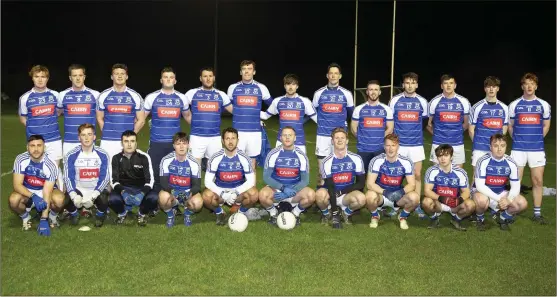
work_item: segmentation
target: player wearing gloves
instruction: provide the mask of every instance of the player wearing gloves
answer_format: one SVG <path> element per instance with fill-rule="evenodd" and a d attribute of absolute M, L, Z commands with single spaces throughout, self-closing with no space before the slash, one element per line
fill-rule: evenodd
<path fill-rule="evenodd" d="M 332 222 L 333 228 L 338 229 L 342 228 L 338 207 L 341 207 L 345 224 L 351 224 L 350 214 L 366 205 L 366 198 L 363 192 L 365 184 L 365 173 L 363 161 L 361 156 L 348 151 L 348 133 L 342 128 L 335 128 L 331 134 L 333 146 L 333 150 L 328 156 L 324 158 L 320 169 L 322 177 L 325 182 L 325 187 L 316 191 L 316 203 L 322 213 L 322 223 L 328 224 L 329 218 L 329 206 L 331 206 L 332 214 Z"/>
<path fill-rule="evenodd" d="M 200 193 L 201 179 L 201 168 L 194 156 L 188 153 L 189 142 L 186 132 L 177 132 L 173 137 L 173 143 L 174 151 L 163 158 L 160 164 L 160 178 L 162 190 L 159 193 L 159 205 L 162 210 L 166 212 L 167 216 L 166 226 L 169 228 L 173 227 L 175 219 L 175 209 L 180 204 L 184 205 L 184 225 L 191 226 L 192 222 L 191 217 L 194 212 L 198 212 L 203 207 L 203 200 Z"/>
<path fill-rule="evenodd" d="M 123 151 L 113 156 L 111 162 L 111 183 L 112 191 L 109 197 L 109 207 L 118 214 L 116 224 L 123 224 L 126 216 L 133 206 L 139 206 L 138 221 L 138 225 L 145 226 L 147 222 L 146 214 L 153 210 L 157 205 L 158 197 L 158 193 L 153 190 L 154 180 L 150 156 L 142 151 L 137 149 L 137 137 L 135 132 L 131 130 L 127 130 L 122 133 L 121 139 Z"/>
<path fill-rule="evenodd" d="M 439 217 L 442 212 L 449 212 L 452 217 L 451 223 L 458 231 L 467 231 L 461 224 L 461 220 L 474 212 L 475 208 L 475 204 L 470 198 L 470 193 L 467 174 L 465 170 L 452 165 L 453 153 L 453 149 L 451 145 L 445 144 L 441 144 L 434 150 L 437 157 L 438 165 L 434 165 L 426 170 L 424 192 L 425 196 L 422 202 L 422 208 L 430 216 L 431 222 L 429 228 L 435 228 L 439 227 Z"/>
<path fill-rule="evenodd" d="M 27 152 L 18 155 L 14 163 L 13 172 L 13 183 L 14 189 L 9 198 L 9 204 L 11 209 L 23 219 L 23 230 L 29 230 L 31 227 L 31 217 L 29 213 L 34 206 L 36 211 L 41 214 L 40 222 L 37 230 L 39 235 L 44 236 L 50 236 L 51 232 L 51 225 L 58 226 L 57 217 L 57 212 L 63 208 L 64 195 L 59 190 L 54 188 L 58 173 L 56 164 L 50 159 L 46 157 L 45 148 L 45 139 L 40 135 L 31 135 L 28 139 Z"/>
<path fill-rule="evenodd" d="M 490 154 L 485 155 L 478 160 L 474 174 L 475 178 L 472 190 L 472 195 L 476 204 L 477 228 L 481 231 L 485 231 L 484 214 L 488 207 L 496 211 L 500 211 L 499 224 L 501 230 L 509 230 L 509 224 L 513 222 L 515 215 L 523 211 L 527 208 L 527 201 L 524 197 L 520 195 L 520 184 L 517 165 L 512 158 L 505 154 L 507 144 L 504 136 L 500 134 L 493 134 L 490 139 Z M 505 191 L 505 186 L 510 179 L 510 191 Z"/>
<path fill-rule="evenodd" d="M 205 207 L 214 211 L 217 217 L 216 221 L 217 225 L 225 225 L 226 221 L 226 216 L 222 208 L 222 204 L 226 203 L 231 206 L 237 201 L 241 204 L 239 211 L 243 213 L 247 212 L 250 206 L 257 202 L 259 193 L 255 186 L 255 173 L 251 163 L 250 157 L 237 148 L 238 140 L 238 131 L 233 128 L 225 128 L 221 134 L 223 148 L 208 160 L 207 169 L 204 180 L 206 188 L 202 195 Z"/>
<path fill-rule="evenodd" d="M 77 128 L 80 145 L 69 151 L 64 160 L 64 170 L 65 176 L 64 181 L 66 189 L 65 202 L 65 206 L 68 211 L 73 225 L 78 225 L 79 215 L 78 209 L 82 207 L 87 210 L 95 204 L 97 209 L 96 215 L 95 226 L 100 227 L 103 225 L 108 207 L 108 199 L 109 169 L 110 165 L 108 153 L 101 148 L 95 147 L 94 143 L 96 138 L 95 133 L 95 127 L 91 124 L 87 123 L 81 125 Z"/>
<path fill-rule="evenodd" d="M 385 153 L 378 156 L 370 161 L 367 178 L 367 186 L 368 192 L 366 193 L 367 207 L 372 216 L 370 224 L 370 228 L 377 228 L 380 218 L 377 208 L 386 205 L 397 209 L 402 206 L 403 210 L 399 215 L 399 220 L 400 228 L 404 230 L 409 229 L 407 219 L 411 212 L 415 210 L 419 203 L 419 197 L 415 191 L 415 179 L 413 173 L 413 164 L 411 160 L 398 154 L 399 144 L 399 137 L 395 134 L 385 135 L 384 144 Z M 407 184 L 403 187 L 402 182 L 405 177 Z"/>
<path fill-rule="evenodd" d="M 296 133 L 294 128 L 290 126 L 285 126 L 281 132 L 281 141 L 282 145 L 270 151 L 265 162 L 263 179 L 267 186 L 260 190 L 259 198 L 261 206 L 265 207 L 270 215 L 269 223 L 276 225 L 278 211 L 274 204 L 283 201 L 298 205 L 291 211 L 296 217 L 296 225 L 300 225 L 300 220 L 299 216 L 305 209 L 313 204 L 315 200 L 315 193 L 311 188 L 307 187 L 309 183 L 309 165 L 307 156 L 301 149 L 295 146 L 296 138 Z"/>

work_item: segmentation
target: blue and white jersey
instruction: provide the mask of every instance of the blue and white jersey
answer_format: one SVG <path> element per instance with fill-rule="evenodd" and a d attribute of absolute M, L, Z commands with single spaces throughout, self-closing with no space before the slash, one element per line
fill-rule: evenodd
<path fill-rule="evenodd" d="M 279 130 L 277 134 L 277 140 L 280 140 L 282 129 L 287 126 L 291 126 L 295 129 L 296 137 L 295 145 L 305 145 L 306 143 L 304 129 L 304 116 L 312 117 L 316 112 L 311 102 L 308 98 L 296 94 L 294 97 L 282 96 L 274 99 L 266 112 L 268 115 L 279 115 Z"/>
<path fill-rule="evenodd" d="M 483 99 L 473 105 L 470 111 L 469 121 L 470 125 L 475 125 L 473 144 L 473 150 L 490 151 L 490 137 L 496 133 L 503 134 L 503 127 L 508 125 L 509 116 L 508 113 L 508 106 L 498 100 L 493 104 L 487 102 L 487 99 Z"/>
<path fill-rule="evenodd" d="M 433 144 L 448 144 L 453 146 L 462 145 L 464 144 L 463 130 L 464 116 L 469 115 L 470 105 L 468 99 L 457 94 L 452 98 L 446 98 L 441 94 L 434 98 L 433 98 L 429 104 L 429 116 L 433 118 Z"/>
<path fill-rule="evenodd" d="M 307 156 L 305 155 L 303 151 L 296 147 L 292 150 L 284 150 L 282 146 L 275 148 L 268 153 L 265 163 L 264 169 L 272 168 L 274 169 L 271 177 L 283 185 L 293 185 L 299 183 L 301 180 L 301 172 L 309 173 L 309 164 Z"/>
<path fill-rule="evenodd" d="M 394 133 L 398 135 L 400 140 L 400 146 L 410 147 L 417 146 L 423 146 L 423 118 L 427 118 L 429 116 L 428 109 L 428 103 L 426 99 L 421 96 L 416 94 L 416 97 L 406 97 L 404 92 L 393 97 L 389 103 L 389 106 L 393 112 L 394 124 Z"/>
<path fill-rule="evenodd" d="M 383 150 L 383 145 L 386 127 L 388 121 L 393 121 L 393 114 L 390 108 L 386 105 L 380 102 L 376 105 L 371 105 L 366 100 L 366 102 L 357 106 L 354 110 L 352 117 L 353 120 L 358 122 L 357 135 L 357 148 L 358 152 L 375 152 Z"/>
<path fill-rule="evenodd" d="M 512 146 L 512 150 L 521 151 L 544 151 L 543 121 L 551 119 L 551 107 L 547 102 L 539 98 L 536 98 L 532 100 L 527 100 L 522 97 L 512 102 L 509 106 L 509 118 L 514 120 L 512 134 L 513 141 Z"/>
<path fill-rule="evenodd" d="M 15 174 L 23 174 L 24 176 L 23 185 L 28 189 L 43 198 L 42 192 L 45 182 L 50 182 L 55 183 L 58 176 L 58 169 L 55 163 L 49 158 L 45 154 L 40 162 L 35 162 L 31 160 L 31 155 L 27 152 L 18 155 L 14 161 L 13 172 Z"/>
<path fill-rule="evenodd" d="M 356 183 L 356 176 L 359 175 L 365 174 L 363 159 L 358 155 L 349 151 L 348 150 L 343 158 L 337 158 L 333 152 L 323 159 L 322 165 L 320 167 L 320 173 L 323 179 L 332 178 L 335 185 L 335 190 L 342 190 Z"/>
<path fill-rule="evenodd" d="M 79 145 L 66 154 L 64 158 L 64 184 L 68 193 L 77 190 L 84 191 L 92 191 L 96 190 L 102 192 L 108 186 L 110 179 L 109 169 L 111 165 L 111 161 L 107 152 L 100 148 L 94 146 L 92 152 L 89 153 L 83 152 L 81 145 Z"/>
<path fill-rule="evenodd" d="M 171 152 L 162 159 L 160 163 L 160 177 L 168 176 L 168 181 L 170 188 L 179 191 L 189 191 L 191 188 L 191 178 L 201 178 L 201 167 L 194 157 L 188 153 L 184 161 L 177 161 L 175 152 Z"/>
<path fill-rule="evenodd" d="M 26 128 L 26 138 L 29 138 L 30 136 L 35 134 L 42 135 L 46 142 L 51 142 L 61 140 L 60 130 L 58 124 L 58 116 L 56 108 L 59 93 L 53 90 L 47 89 L 43 92 L 37 92 L 33 89 L 23 94 L 19 99 L 19 115 L 27 117 Z"/>
<path fill-rule="evenodd" d="M 426 183 L 433 184 L 433 191 L 438 195 L 442 196 L 446 196 L 454 198 L 460 197 L 460 194 L 463 188 L 468 188 L 468 178 L 467 174 L 465 170 L 461 168 L 451 166 L 450 172 L 444 172 L 437 164 L 427 169 L 425 176 Z"/>
<path fill-rule="evenodd" d="M 104 125 L 102 133 L 102 140 L 119 141 L 121 140 L 121 134 L 127 130 L 134 130 L 134 125 L 137 111 L 143 111 L 143 98 L 135 91 L 127 87 L 123 92 L 118 92 L 112 87 L 102 92 L 99 96 L 98 103 L 98 109 L 104 112 Z"/>
<path fill-rule="evenodd" d="M 165 94 L 161 89 L 145 96 L 144 110 L 150 112 L 152 119 L 152 124 L 150 130 L 150 142 L 165 143 L 172 142 L 172 139 L 175 133 L 181 131 L 180 123 L 181 123 L 182 112 L 188 110 L 189 105 L 184 94 L 174 90 L 171 94 Z"/>
<path fill-rule="evenodd" d="M 211 173 L 215 174 L 215 183 L 219 188 L 233 189 L 238 187 L 245 182 L 247 174 L 254 174 L 251 164 L 251 159 L 243 151 L 237 150 L 237 153 L 232 157 L 226 156 L 224 148 L 222 149 L 214 155 L 208 160 L 207 169 Z"/>
<path fill-rule="evenodd" d="M 383 153 L 373 158 L 370 162 L 368 172 L 372 172 L 378 174 L 376 181 L 376 184 L 382 188 L 389 191 L 394 191 L 402 189 L 403 187 L 402 183 L 404 178 L 413 174 L 413 163 L 409 158 L 399 155 L 397 156 L 397 160 L 393 162 L 389 162 L 385 153 Z"/>
<path fill-rule="evenodd" d="M 499 194 L 503 192 L 508 181 L 519 181 L 518 174 L 518 167 L 512 158 L 505 154 L 501 160 L 497 160 L 489 153 L 480 158 L 477 162 L 474 174 L 475 180 L 480 179 L 485 179 L 485 185 L 492 190 L 495 194 Z"/>
<path fill-rule="evenodd" d="M 96 117 L 97 101 L 100 95 L 98 91 L 85 87 L 79 91 L 75 91 L 71 87 L 59 93 L 57 104 L 58 109 L 63 109 L 64 115 L 64 136 L 63 141 L 69 143 L 79 143 L 78 132 L 78 128 L 81 124 L 88 123 L 96 127 Z"/>
<path fill-rule="evenodd" d="M 250 83 L 244 83 L 241 81 L 237 83 L 230 85 L 228 89 L 227 94 L 233 105 L 233 127 L 239 131 L 248 132 L 261 132 L 260 115 L 263 100 L 266 104 L 270 104 L 271 96 L 266 86 L 254 80 Z"/>
<path fill-rule="evenodd" d="M 325 86 L 315 92 L 312 103 L 317 111 L 317 135 L 322 136 L 330 137 L 332 130 L 338 127 L 346 128 L 347 108 L 351 108 L 354 107 L 354 100 L 352 94 L 346 89 L 340 86 L 333 88 Z"/>
<path fill-rule="evenodd" d="M 186 100 L 191 107 L 192 118 L 191 119 L 191 135 L 203 137 L 212 137 L 220 135 L 221 117 L 224 108 L 230 105 L 231 103 L 229 96 L 225 93 L 217 89 L 205 90 L 201 87 L 191 89 L 185 93 Z"/>

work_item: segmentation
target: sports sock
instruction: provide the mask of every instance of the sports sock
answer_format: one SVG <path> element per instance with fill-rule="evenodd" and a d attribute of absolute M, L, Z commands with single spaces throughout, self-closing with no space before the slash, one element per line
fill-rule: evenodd
<path fill-rule="evenodd" d="M 348 207 L 346 207 L 344 211 L 348 217 L 349 216 L 352 215 L 353 211 Z"/>
<path fill-rule="evenodd" d="M 476 214 L 476 216 L 477 220 L 483 222 L 485 218 L 484 217 L 484 213 L 480 213 L 482 214 Z"/>
<path fill-rule="evenodd" d="M 451 211 L 450 212 L 450 213 L 454 220 L 458 221 L 459 223 L 462 219 L 457 215 L 459 214 L 456 214 Z"/>
<path fill-rule="evenodd" d="M 190 216 L 194 214 L 191 210 L 188 210 L 190 209 L 186 207 L 184 210 L 184 215 L 186 216 Z M 222 211 L 222 208 L 221 209 Z"/>
<path fill-rule="evenodd" d="M 275 206 L 273 205 L 270 207 L 265 209 L 269 212 L 270 216 L 274 216 L 273 217 L 277 215 L 277 210 Z"/>
<path fill-rule="evenodd" d="M 437 212 L 433 214 L 430 218 L 431 220 L 435 220 L 438 219 L 441 214 L 442 213 L 437 213 Z"/>
<path fill-rule="evenodd" d="M 534 216 L 538 217 L 541 216 L 541 207 L 534 207 Z"/>
<path fill-rule="evenodd" d="M 327 216 L 329 213 L 329 209 L 327 208 L 324 210 L 320 210 L 323 216 Z"/>
<path fill-rule="evenodd" d="M 441 208 L 442 212 L 451 212 L 451 208 L 449 206 L 442 203 L 441 204 Z"/>
<path fill-rule="evenodd" d="M 223 210 L 220 204 L 219 206 L 215 208 L 214 213 L 217 215 L 223 213 Z"/>
<path fill-rule="evenodd" d="M 99 210 L 96 211 L 96 216 L 98 217 L 102 217 L 106 214 L 105 213 Z"/>
<path fill-rule="evenodd" d="M 52 221 L 56 221 L 57 219 L 57 212 L 56 212 L 52 210 L 50 210 L 49 215 L 49 219 Z"/>
<path fill-rule="evenodd" d="M 174 216 L 174 210 L 175 209 L 171 208 L 168 210 L 164 212 L 166 213 L 168 218 L 173 218 Z"/>
<path fill-rule="evenodd" d="M 377 210 L 377 208 L 375 211 L 371 212 L 372 219 L 374 216 L 375 218 L 379 218 L 380 216 Z"/>
<path fill-rule="evenodd" d="M 250 209 L 244 206 L 242 204 L 239 209 L 239 212 L 244 213 L 245 213 Z"/>
<path fill-rule="evenodd" d="M 27 221 L 30 220 L 29 212 L 27 210 L 26 212 L 20 215 L 20 217 L 21 217 L 23 221 Z"/>
<path fill-rule="evenodd" d="M 505 211 L 501 213 L 500 218 L 501 219 L 506 221 L 507 220 L 511 220 L 514 216 L 510 214 L 509 214 L 507 210 L 505 210 Z"/>
<path fill-rule="evenodd" d="M 407 211 L 403 209 L 403 210 L 400 215 L 400 219 L 407 219 L 410 214 L 411 213 Z"/>
<path fill-rule="evenodd" d="M 293 210 L 292 212 L 296 217 L 300 217 L 298 216 L 306 209 L 300 206 L 302 205 L 298 204 Z"/>

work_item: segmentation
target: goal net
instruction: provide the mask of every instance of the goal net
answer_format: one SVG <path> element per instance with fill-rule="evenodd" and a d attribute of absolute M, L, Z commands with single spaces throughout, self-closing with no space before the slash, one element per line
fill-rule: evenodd
<path fill-rule="evenodd" d="M 379 99 L 381 103 L 387 104 L 390 100 L 391 85 L 387 85 L 385 86 L 381 86 L 381 92 L 380 99 Z M 356 91 L 355 106 L 359 105 L 363 103 L 367 100 L 366 89 L 368 88 L 357 88 Z M 393 86 L 393 96 L 403 92 L 404 91 L 402 87 Z"/>

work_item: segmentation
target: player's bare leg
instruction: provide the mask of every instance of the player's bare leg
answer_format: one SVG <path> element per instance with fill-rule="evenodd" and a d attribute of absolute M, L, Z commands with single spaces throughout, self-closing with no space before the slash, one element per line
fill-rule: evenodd
<path fill-rule="evenodd" d="M 365 195 L 366 199 L 366 206 L 369 211 L 370 211 L 371 215 L 371 220 L 370 225 L 369 223 L 370 228 L 377 228 L 380 219 L 380 215 L 377 209 L 379 205 L 383 205 L 384 203 L 384 199 L 382 195 L 375 192 L 369 189 Z"/>
<path fill-rule="evenodd" d="M 202 194 L 203 203 L 205 207 L 209 209 L 215 213 L 217 218 L 215 223 L 218 225 L 225 225 L 226 221 L 226 215 L 222 207 L 224 201 L 221 197 L 210 190 L 209 189 L 205 189 Z"/>
<path fill-rule="evenodd" d="M 27 208 L 26 205 L 29 201 L 30 198 L 24 196 L 16 192 L 12 192 L 9 197 L 9 205 L 11 210 L 23 219 L 23 230 L 31 230 L 31 216 L 28 214 L 31 208 Z"/>
<path fill-rule="evenodd" d="M 394 203 L 403 209 L 398 217 L 400 226 L 401 229 L 405 230 L 409 228 L 408 226 L 407 219 L 411 212 L 415 210 L 420 203 L 420 197 L 416 192 L 412 191 L 413 192 L 406 193 L 400 200 Z"/>
<path fill-rule="evenodd" d="M 485 195 L 478 192 L 474 192 L 473 199 L 475 203 L 476 207 L 476 226 L 478 231 L 485 231 L 486 229 L 484 213 L 486 212 L 489 207 L 489 205 L 490 199 Z"/>
<path fill-rule="evenodd" d="M 437 200 L 432 199 L 428 197 L 424 197 L 424 198 L 421 203 L 421 206 L 424 211 L 430 218 L 430 224 L 427 228 L 432 229 L 440 227 L 439 221 L 439 217 L 442 211 L 441 207 L 441 203 Z"/>
<path fill-rule="evenodd" d="M 326 225 L 328 224 L 331 217 L 331 215 L 328 208 L 329 208 L 330 201 L 329 196 L 327 189 L 323 188 L 316 190 L 315 199 L 315 201 L 316 205 L 321 212 L 322 216 L 321 217 L 321 223 Z"/>
<path fill-rule="evenodd" d="M 532 193 L 533 199 L 534 215 L 532 218 L 532 220 L 541 224 L 546 224 L 545 220 L 541 214 L 541 209 L 543 194 L 543 180 L 544 170 L 545 166 L 530 168 L 531 179 L 532 183 Z"/>
<path fill-rule="evenodd" d="M 415 191 L 421 199 L 421 194 L 422 180 L 421 171 L 423 162 L 419 161 L 414 163 L 414 167 L 415 185 Z M 422 208 L 420 204 L 419 203 L 416 209 L 416 211 L 420 219 L 425 219 L 425 215 L 422 210 Z"/>
<path fill-rule="evenodd" d="M 59 227 L 58 217 L 57 216 L 60 211 L 64 208 L 65 202 L 65 197 L 63 193 L 59 190 L 58 189 L 54 189 L 51 196 L 50 206 L 49 219 L 50 224 L 52 228 L 57 227 Z"/>
<path fill-rule="evenodd" d="M 343 196 L 341 204 L 339 207 L 344 208 L 342 212 L 345 224 L 351 225 L 352 223 L 351 215 L 352 215 L 354 211 L 358 210 L 366 205 L 366 198 L 365 194 L 360 191 L 353 191 Z"/>

